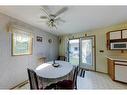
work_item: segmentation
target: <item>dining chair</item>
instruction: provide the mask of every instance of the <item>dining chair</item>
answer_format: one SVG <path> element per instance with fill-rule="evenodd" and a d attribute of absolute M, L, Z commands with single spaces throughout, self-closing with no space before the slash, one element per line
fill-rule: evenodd
<path fill-rule="evenodd" d="M 59 60 L 66 61 L 66 57 L 64 56 L 58 56 L 57 60 Z"/>
<path fill-rule="evenodd" d="M 79 67 L 77 65 L 74 70 L 73 77 L 73 79 L 71 80 L 65 80 L 57 82 L 57 89 L 77 89 L 77 78 Z"/>
<path fill-rule="evenodd" d="M 27 68 L 29 80 L 30 85 L 30 89 L 34 89 L 38 90 L 41 89 L 39 90 L 43 89 L 47 89 L 45 90 L 52 89 L 56 89 L 56 83 L 53 83 L 49 85 L 44 88 L 43 87 L 42 85 L 39 85 L 37 76 L 35 71 L 31 69 Z"/>
<path fill-rule="evenodd" d="M 30 89 L 39 89 L 39 86 L 37 76 L 35 72 L 31 69 L 27 68 L 28 76 L 30 85 Z"/>
<path fill-rule="evenodd" d="M 78 75 L 83 78 L 85 77 L 85 71 L 87 70 L 83 69 L 85 68 L 79 67 L 79 71 Z"/>

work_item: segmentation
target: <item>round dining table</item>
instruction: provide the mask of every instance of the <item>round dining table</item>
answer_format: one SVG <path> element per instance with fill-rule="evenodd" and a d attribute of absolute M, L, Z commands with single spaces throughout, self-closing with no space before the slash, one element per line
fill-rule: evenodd
<path fill-rule="evenodd" d="M 73 70 L 73 64 L 72 66 L 69 62 L 63 61 L 55 60 L 55 63 L 60 65 L 58 67 L 54 67 L 53 65 L 54 61 L 49 61 L 51 62 L 44 63 L 38 66 L 35 70 L 36 74 L 41 77 L 44 78 L 51 79 L 55 79 L 66 76 L 67 75 Z"/>

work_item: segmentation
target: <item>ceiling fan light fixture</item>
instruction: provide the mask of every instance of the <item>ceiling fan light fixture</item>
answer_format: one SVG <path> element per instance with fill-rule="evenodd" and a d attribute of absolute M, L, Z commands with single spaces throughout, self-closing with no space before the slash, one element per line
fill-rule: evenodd
<path fill-rule="evenodd" d="M 46 22 L 49 28 L 52 29 L 57 29 L 57 24 L 58 26 L 59 22 L 63 22 L 64 24 L 65 21 L 61 19 L 62 18 L 58 16 L 65 12 L 68 8 L 66 7 L 61 8 L 61 9 L 54 14 L 50 14 L 44 7 L 42 7 L 42 11 L 47 15 L 45 16 L 40 16 L 41 19 L 47 19 L 47 22 Z"/>

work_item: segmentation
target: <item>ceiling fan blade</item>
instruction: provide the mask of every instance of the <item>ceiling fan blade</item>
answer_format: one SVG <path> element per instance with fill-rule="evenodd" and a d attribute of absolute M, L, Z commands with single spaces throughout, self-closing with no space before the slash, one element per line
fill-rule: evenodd
<path fill-rule="evenodd" d="M 55 13 L 55 17 L 56 17 L 66 11 L 67 11 L 68 8 L 67 7 L 63 7 L 63 8 L 59 10 L 59 11 Z"/>
<path fill-rule="evenodd" d="M 43 23 L 47 22 L 44 20 L 40 20 L 36 22 L 40 22 L 41 23 L 42 22 Z"/>
<path fill-rule="evenodd" d="M 62 18 L 58 17 L 53 20 L 57 21 L 61 19 Z"/>
<path fill-rule="evenodd" d="M 62 19 L 59 17 L 60 18 L 56 18 L 55 21 L 58 22 L 59 21 L 65 23 L 66 21 Z"/>
<path fill-rule="evenodd" d="M 50 19 L 50 15 L 46 9 L 42 7 L 41 10 L 46 14 L 49 19 Z"/>
<path fill-rule="evenodd" d="M 41 19 L 48 19 L 48 17 L 44 16 L 40 16 Z"/>

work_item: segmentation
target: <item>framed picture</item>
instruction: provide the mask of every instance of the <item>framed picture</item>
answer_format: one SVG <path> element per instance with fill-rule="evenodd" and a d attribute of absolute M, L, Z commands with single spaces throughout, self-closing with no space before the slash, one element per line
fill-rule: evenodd
<path fill-rule="evenodd" d="M 36 40 L 39 42 L 42 42 L 42 37 L 38 36 L 37 36 Z"/>
<path fill-rule="evenodd" d="M 33 41 L 32 37 L 30 33 L 27 33 L 23 31 L 19 31 L 21 32 L 13 32 L 12 35 L 12 54 L 13 56 L 20 55 L 28 55 L 32 54 L 32 51 Z"/>

